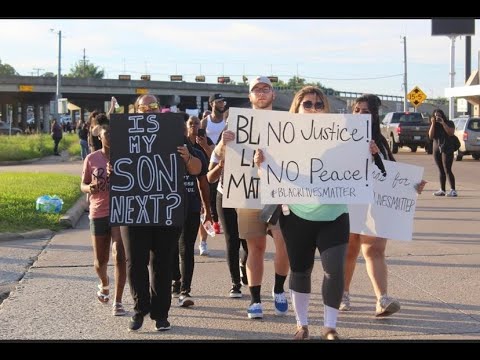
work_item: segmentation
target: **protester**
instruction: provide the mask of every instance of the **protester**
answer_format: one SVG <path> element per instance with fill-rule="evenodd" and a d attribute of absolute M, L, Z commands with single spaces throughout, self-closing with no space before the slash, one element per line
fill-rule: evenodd
<path fill-rule="evenodd" d="M 223 206 L 223 187 L 224 175 L 223 177 L 224 160 L 219 160 L 215 153 L 212 153 L 209 166 L 209 170 L 207 174 L 208 181 L 211 183 L 218 183 L 216 198 L 216 204 L 218 216 L 224 230 L 224 235 L 226 246 L 226 256 L 232 284 L 229 294 L 229 298 L 242 298 L 241 285 L 248 286 L 248 279 L 246 271 L 246 264 L 248 256 L 248 249 L 246 240 L 239 237 L 237 212 L 235 208 L 228 208 Z M 243 249 L 243 251 L 240 250 L 240 245 Z"/>
<path fill-rule="evenodd" d="M 172 296 L 179 297 L 178 305 L 182 307 L 188 307 L 194 305 L 194 300 L 191 294 L 191 286 L 193 278 L 194 268 L 195 263 L 194 258 L 194 248 L 197 235 L 200 227 L 204 228 L 200 221 L 200 211 L 203 204 L 205 218 L 202 222 L 211 221 L 210 206 L 210 188 L 206 176 L 208 169 L 208 162 L 203 152 L 193 145 L 198 138 L 197 131 L 199 123 L 199 119 L 195 116 L 188 117 L 186 114 L 185 132 L 187 144 L 192 147 L 195 156 L 201 160 L 202 166 L 201 172 L 197 175 L 192 175 L 187 172 L 184 177 L 184 182 L 187 198 L 187 207 L 183 230 L 176 248 L 173 264 L 173 273 Z M 205 138 L 199 141 L 207 147 Z M 179 254 L 181 261 L 179 265 Z"/>
<path fill-rule="evenodd" d="M 94 253 L 94 264 L 95 270 L 101 282 L 98 286 L 97 298 L 101 302 L 106 304 L 109 300 L 109 288 L 110 284 L 107 269 L 109 260 L 110 242 L 112 245 L 112 257 L 114 262 L 115 288 L 115 300 L 113 304 L 113 315 L 118 316 L 126 315 L 122 302 L 123 293 L 126 282 L 126 263 L 124 246 L 122 240 L 119 226 L 110 226 L 109 215 L 110 204 L 109 206 L 110 177 L 107 172 L 107 167 L 110 157 L 110 129 L 108 125 L 102 125 L 99 133 L 99 137 L 103 145 L 101 149 L 94 152 L 86 156 L 83 167 L 81 188 L 82 192 L 90 194 L 89 201 L 89 209 L 90 229 Z"/>
<path fill-rule="evenodd" d="M 240 238 L 246 239 L 248 248 L 247 271 L 248 282 L 251 295 L 251 302 L 247 310 L 247 316 L 251 319 L 256 319 L 263 318 L 263 306 L 261 302 L 261 286 L 264 269 L 264 258 L 266 247 L 266 238 L 267 232 L 270 232 L 274 240 L 275 248 L 275 256 L 274 260 L 275 274 L 275 282 L 272 291 L 272 295 L 274 302 L 275 314 L 279 316 L 285 315 L 288 311 L 288 301 L 284 291 L 284 284 L 288 274 L 289 266 L 287 253 L 282 233 L 278 224 L 275 225 L 267 224 L 260 219 L 260 210 L 256 209 L 237 209 L 239 234 Z M 272 110 L 275 97 L 275 93 L 271 82 L 268 77 L 263 76 L 259 76 L 252 81 L 249 87 L 250 91 L 249 98 L 253 109 L 266 110 Z M 219 143 L 214 150 L 220 160 L 223 158 L 225 144 L 235 139 L 235 132 L 228 130 L 223 132 Z"/>
<path fill-rule="evenodd" d="M 212 110 L 208 114 L 208 110 L 204 112 L 204 116 L 200 123 L 200 128 L 205 129 L 206 137 L 211 139 L 215 145 L 218 143 L 220 134 L 224 130 L 226 122 L 225 121 L 226 102 L 222 94 L 216 93 L 209 97 L 209 104 Z M 218 185 L 216 182 L 210 185 L 210 192 L 211 196 L 210 200 L 210 204 L 213 222 L 213 226 L 216 234 L 221 234 L 221 228 L 218 220 L 218 216 L 216 208 L 216 189 Z M 206 237 L 203 237 L 199 247 L 200 251 L 200 255 L 208 255 L 208 249 L 206 239 Z"/>
<path fill-rule="evenodd" d="M 324 305 L 324 325 L 322 331 L 322 338 L 328 340 L 335 340 L 340 339 L 336 330 L 338 313 L 344 286 L 344 277 L 345 255 L 347 247 L 350 224 L 347 204 L 292 204 L 288 206 L 289 211 L 280 215 L 279 221 L 282 232 L 284 236 L 290 263 L 290 290 L 297 323 L 297 328 L 294 336 L 294 340 L 304 340 L 309 339 L 308 319 L 308 310 L 311 292 L 311 275 L 313 268 L 316 249 L 319 249 L 324 274 L 322 288 L 322 294 Z M 290 108 L 291 113 L 310 114 L 330 112 L 327 98 L 319 88 L 312 86 L 305 86 L 296 93 Z M 263 151 L 257 150 L 254 160 L 259 168 L 264 159 Z M 372 141 L 369 148 L 372 154 L 379 151 Z"/>
<path fill-rule="evenodd" d="M 346 259 L 345 276 L 345 286 L 340 307 L 340 311 L 351 311 L 351 306 L 350 287 L 358 256 L 361 248 L 366 264 L 367 271 L 377 299 L 376 306 L 375 316 L 379 317 L 384 316 L 388 316 L 400 310 L 400 302 L 395 298 L 388 296 L 387 291 L 388 270 L 385 255 L 387 240 L 386 238 L 350 233 Z M 385 138 L 381 133 L 379 111 L 382 102 L 378 96 L 371 94 L 365 94 L 356 99 L 352 107 L 354 114 L 371 114 L 371 123 L 372 137 L 379 150 L 379 154 L 384 160 L 396 161 Z M 427 182 L 423 181 L 416 188 L 420 194 Z"/>
<path fill-rule="evenodd" d="M 145 316 L 150 313 L 151 319 L 155 321 L 155 330 L 160 331 L 170 330 L 171 326 L 168 320 L 168 315 L 171 303 L 172 264 L 175 250 L 183 227 L 146 225 L 130 226 L 121 226 L 122 237 L 124 241 L 127 260 L 127 273 L 131 294 L 134 301 L 134 314 L 129 324 L 129 331 L 137 331 L 142 327 Z M 193 175 L 199 174 L 201 169 L 201 161 L 192 155 L 188 146 L 177 146 L 177 151 L 185 163 L 186 171 Z M 135 110 L 139 113 L 160 113 L 160 105 L 156 97 L 152 95 L 140 95 L 135 104 Z M 149 268 L 151 276 L 149 276 Z"/>
<path fill-rule="evenodd" d="M 454 135 L 455 127 L 453 121 L 448 120 L 444 112 L 440 109 L 435 109 L 430 118 L 429 138 L 433 141 L 433 156 L 439 170 L 440 189 L 432 194 L 435 196 L 440 196 L 457 197 L 457 193 L 455 185 L 455 177 L 452 171 L 452 168 L 454 156 L 454 151 L 453 147 L 446 146 L 449 142 L 449 136 Z M 447 175 L 451 189 L 449 193 L 446 193 L 446 183 Z"/>
<path fill-rule="evenodd" d="M 82 160 L 85 160 L 86 156 L 90 153 L 88 144 L 88 140 L 89 124 L 84 121 L 85 120 L 80 120 L 77 126 L 77 132 L 81 149 L 81 154 Z"/>
<path fill-rule="evenodd" d="M 57 119 L 54 118 L 52 121 L 51 130 L 51 134 L 52 138 L 54 141 L 54 155 L 59 156 L 60 156 L 58 149 L 59 144 L 63 136 L 62 126 L 58 123 Z"/>

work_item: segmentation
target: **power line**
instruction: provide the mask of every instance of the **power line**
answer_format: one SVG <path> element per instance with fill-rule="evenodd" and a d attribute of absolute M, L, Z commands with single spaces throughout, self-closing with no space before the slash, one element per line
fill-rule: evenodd
<path fill-rule="evenodd" d="M 332 78 L 320 77 L 316 77 L 304 76 L 309 79 L 324 80 L 336 80 L 341 81 L 345 80 L 347 81 L 366 80 L 372 80 L 389 78 L 401 76 L 403 76 L 403 74 L 397 74 L 393 75 L 390 75 L 377 77 L 363 78 Z"/>

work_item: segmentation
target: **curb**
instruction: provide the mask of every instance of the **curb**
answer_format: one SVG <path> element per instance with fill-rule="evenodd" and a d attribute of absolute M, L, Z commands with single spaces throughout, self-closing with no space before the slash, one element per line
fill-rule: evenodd
<path fill-rule="evenodd" d="M 43 158 L 32 158 L 34 159 L 18 160 L 0 161 L 0 165 L 4 166 L 17 165 L 23 165 L 33 163 L 38 161 L 42 159 Z"/>
<path fill-rule="evenodd" d="M 73 228 L 88 207 L 84 193 L 76 202 L 59 220 L 60 224 L 68 228 Z"/>
<path fill-rule="evenodd" d="M 53 236 L 55 232 L 51 230 L 47 229 L 39 229 L 41 230 L 36 230 L 23 233 L 10 233 L 8 232 L 4 233 L 0 233 L 0 241 L 17 240 L 26 239 L 45 238 L 49 238 Z"/>

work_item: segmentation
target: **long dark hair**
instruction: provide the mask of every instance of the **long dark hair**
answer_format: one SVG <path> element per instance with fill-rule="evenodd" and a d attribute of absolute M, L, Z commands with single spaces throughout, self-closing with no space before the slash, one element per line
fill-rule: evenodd
<path fill-rule="evenodd" d="M 380 121 L 379 110 L 381 105 L 381 101 L 379 97 L 373 94 L 364 94 L 357 98 L 353 104 L 353 108 L 360 103 L 366 102 L 372 119 L 372 139 L 374 140 L 385 159 L 395 161 L 395 159 L 390 149 L 388 142 L 385 137 L 381 134 L 380 125 Z"/>

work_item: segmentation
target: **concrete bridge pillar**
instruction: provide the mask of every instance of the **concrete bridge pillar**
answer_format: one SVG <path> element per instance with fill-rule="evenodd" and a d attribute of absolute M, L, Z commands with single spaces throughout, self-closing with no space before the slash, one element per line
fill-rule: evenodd
<path fill-rule="evenodd" d="M 18 127 L 19 119 L 18 120 L 19 113 L 18 108 L 19 110 L 20 103 L 15 103 L 13 104 L 12 115 L 12 126 Z"/>
<path fill-rule="evenodd" d="M 41 108 L 40 104 L 35 104 L 33 109 L 34 113 L 35 123 L 35 129 L 38 134 L 41 130 L 41 120 L 42 116 L 41 115 Z"/>
<path fill-rule="evenodd" d="M 23 102 L 21 104 L 20 124 L 20 128 L 21 128 L 25 131 L 27 128 L 28 127 L 26 122 L 27 118 L 27 104 Z"/>
<path fill-rule="evenodd" d="M 8 117 L 8 112 L 9 108 L 8 104 L 1 104 L 0 106 L 1 106 L 0 110 L 1 114 L 1 120 L 7 123 Z"/>
<path fill-rule="evenodd" d="M 50 113 L 50 103 L 48 103 L 43 106 L 43 132 L 46 133 L 50 133 L 50 122 L 51 118 Z"/>

